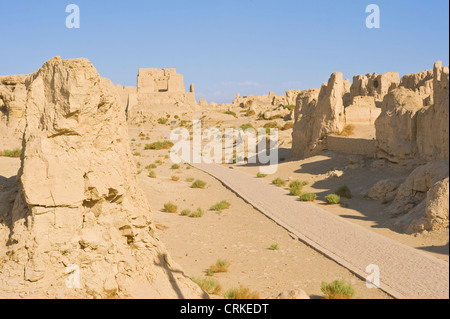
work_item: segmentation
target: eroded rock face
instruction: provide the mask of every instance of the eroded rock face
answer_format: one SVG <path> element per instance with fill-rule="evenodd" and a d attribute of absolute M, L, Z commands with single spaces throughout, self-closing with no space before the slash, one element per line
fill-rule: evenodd
<path fill-rule="evenodd" d="M 398 72 L 388 72 L 390 73 L 378 74 L 374 73 L 363 76 L 360 75 L 353 77 L 353 82 L 350 91 L 352 97 L 359 96 L 373 96 L 376 102 L 381 102 L 386 94 L 390 91 L 394 89 L 398 86 L 400 81 Z"/>
<path fill-rule="evenodd" d="M 0 297 L 88 298 L 126 297 L 149 298 L 193 298 L 202 296 L 202 292 L 183 273 L 172 261 L 154 233 L 150 209 L 136 179 L 136 170 L 129 147 L 125 115 L 117 90 L 109 80 L 100 77 L 89 61 L 85 59 L 63 60 L 57 57 L 46 62 L 41 69 L 27 77 L 26 126 L 23 142 L 22 164 L 18 177 L 20 185 L 8 223 L 11 230 L 6 247 L 0 247 Z M 66 283 L 74 273 L 80 276 L 79 289 L 74 289 Z"/>
<path fill-rule="evenodd" d="M 26 75 L 13 75 L 9 76 L 0 76 L 0 147 L 7 148 L 15 148 L 19 147 L 25 125 L 24 117 L 26 96 L 27 94 L 25 84 Z"/>
<path fill-rule="evenodd" d="M 297 108 L 295 117 L 299 119 L 294 126 L 292 148 L 293 155 L 302 157 L 309 156 L 323 149 L 324 146 L 323 141 L 328 134 L 341 132 L 345 124 L 345 115 L 343 98 L 346 92 L 348 86 L 344 80 L 342 73 L 333 73 L 330 78 L 327 84 L 323 84 L 317 97 L 317 91 L 311 90 L 299 95 L 297 101 Z M 317 103 L 313 102 L 317 99 Z"/>
<path fill-rule="evenodd" d="M 401 87 L 399 87 L 388 94 L 384 99 L 382 105 L 382 112 L 375 122 L 376 130 L 376 138 L 378 142 L 379 152 L 379 157 L 388 159 L 393 162 L 400 162 L 400 161 L 414 158 L 417 152 L 416 136 L 417 132 L 417 126 L 416 113 L 423 108 L 422 100 L 418 94 L 411 90 Z"/>
<path fill-rule="evenodd" d="M 377 139 L 379 146 L 379 157 L 388 159 L 393 162 L 397 162 L 413 159 L 424 162 L 436 161 L 449 159 L 449 67 L 442 67 L 441 62 L 437 62 L 434 67 L 432 85 L 432 98 L 428 98 L 430 82 L 428 72 L 409 76 L 401 82 L 405 85 L 390 92 L 384 99 L 382 105 L 382 113 L 375 122 Z M 433 101 L 433 105 L 427 105 L 429 101 Z M 422 82 L 423 86 L 419 86 Z"/>
<path fill-rule="evenodd" d="M 425 161 L 449 160 L 449 67 L 443 67 L 439 61 L 434 65 L 433 76 L 433 104 L 429 107 L 425 107 L 418 113 L 417 120 L 417 141 L 418 153 L 421 159 Z"/>
<path fill-rule="evenodd" d="M 432 162 L 421 166 L 414 170 L 405 181 L 399 187 L 394 201 L 386 211 L 394 218 L 393 223 L 399 230 L 409 233 L 419 232 L 425 230 L 429 231 L 436 230 L 448 226 L 449 205 L 448 204 L 448 187 L 449 165 L 449 161 L 441 161 L 437 162 Z"/>

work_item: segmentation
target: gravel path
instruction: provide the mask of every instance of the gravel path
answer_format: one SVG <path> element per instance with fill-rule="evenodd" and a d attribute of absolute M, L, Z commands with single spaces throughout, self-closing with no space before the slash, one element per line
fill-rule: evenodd
<path fill-rule="evenodd" d="M 380 270 L 380 288 L 395 298 L 432 298 L 449 299 L 449 264 L 426 253 L 407 246 L 338 217 L 314 204 L 300 202 L 297 197 L 289 195 L 286 190 L 276 187 L 264 179 L 260 179 L 237 170 L 214 164 L 192 164 L 192 165 L 216 178 L 261 212 L 295 235 L 301 240 L 361 277 L 365 278 L 370 274 L 366 273 L 366 266 L 376 264 Z"/>

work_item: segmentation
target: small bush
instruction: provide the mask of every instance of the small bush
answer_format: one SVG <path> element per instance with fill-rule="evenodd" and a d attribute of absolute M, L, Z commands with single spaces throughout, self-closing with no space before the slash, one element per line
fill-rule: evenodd
<path fill-rule="evenodd" d="M 267 128 L 271 129 L 269 128 L 278 128 L 278 126 L 277 122 L 268 122 L 270 123 L 266 123 L 263 127 L 267 129 Z"/>
<path fill-rule="evenodd" d="M 214 294 L 216 295 L 220 294 L 220 293 L 222 289 L 220 284 L 215 279 L 209 278 L 202 279 L 196 278 L 191 279 L 203 290 L 210 294 Z"/>
<path fill-rule="evenodd" d="M 316 200 L 317 196 L 316 194 L 312 193 L 304 193 L 300 194 L 300 197 L 299 197 L 301 201 L 305 201 L 305 202 L 307 201 L 312 202 Z"/>
<path fill-rule="evenodd" d="M 346 125 L 343 129 L 338 135 L 341 136 L 346 137 L 350 136 L 354 134 L 355 126 L 356 125 L 348 124 L 350 125 Z"/>
<path fill-rule="evenodd" d="M 165 204 L 164 205 L 164 211 L 168 213 L 177 213 L 178 209 L 178 206 L 172 203 L 173 202 L 169 202 Z"/>
<path fill-rule="evenodd" d="M 191 210 L 187 209 L 185 209 L 179 214 L 182 216 L 189 216 L 191 214 Z"/>
<path fill-rule="evenodd" d="M 272 244 L 269 248 L 271 250 L 278 250 L 279 248 L 279 244 L 277 243 Z"/>
<path fill-rule="evenodd" d="M 293 181 L 289 184 L 289 187 L 302 187 L 309 184 L 308 183 L 308 182 L 297 180 Z"/>
<path fill-rule="evenodd" d="M 204 189 L 206 187 L 207 183 L 201 180 L 197 180 L 192 183 L 191 188 L 197 188 Z"/>
<path fill-rule="evenodd" d="M 145 149 L 148 150 L 155 150 L 168 149 L 172 148 L 174 144 L 172 142 L 168 141 L 163 141 L 165 142 L 155 142 L 151 144 L 146 144 Z"/>
<path fill-rule="evenodd" d="M 281 129 L 283 131 L 288 130 L 294 127 L 294 123 L 293 122 L 289 122 L 285 124 Z"/>
<path fill-rule="evenodd" d="M 150 169 L 148 177 L 149 176 L 151 178 L 156 178 L 156 174 L 155 171 L 151 170 Z"/>
<path fill-rule="evenodd" d="M 352 198 L 352 194 L 348 186 L 346 185 L 344 185 L 340 187 L 335 191 L 335 194 L 341 196 L 339 197 L 344 197 L 349 199 Z"/>
<path fill-rule="evenodd" d="M 326 202 L 331 205 L 335 204 L 339 204 L 340 202 L 340 196 L 335 194 L 328 194 L 330 195 L 326 195 L 325 198 Z"/>
<path fill-rule="evenodd" d="M 351 299 L 355 296 L 355 291 L 351 283 L 352 282 L 347 281 L 343 279 L 338 279 L 340 280 L 334 280 L 334 281 L 330 283 L 322 282 L 321 286 L 321 290 L 325 295 L 327 299 Z"/>
<path fill-rule="evenodd" d="M 15 149 L 9 150 L 5 150 L 1 151 L 0 149 L 0 156 L 10 157 L 17 158 L 21 156 L 22 150 L 23 149 L 17 148 Z"/>
<path fill-rule="evenodd" d="M 141 153 L 139 152 L 134 152 L 133 155 L 136 156 L 141 156 Z"/>
<path fill-rule="evenodd" d="M 276 114 L 276 115 L 270 117 L 270 120 L 280 119 L 284 117 L 280 114 Z"/>
<path fill-rule="evenodd" d="M 263 178 L 267 176 L 268 175 L 260 172 L 258 172 L 256 176 L 258 177 L 256 178 Z"/>
<path fill-rule="evenodd" d="M 178 176 L 173 176 L 172 175 L 171 180 L 176 182 L 180 180 L 180 177 Z"/>
<path fill-rule="evenodd" d="M 210 276 L 214 274 L 215 273 L 221 273 L 228 272 L 229 264 L 229 263 L 227 260 L 219 259 L 216 262 L 216 264 L 210 266 L 210 267 L 207 271 L 207 275 Z"/>
<path fill-rule="evenodd" d="M 291 195 L 298 196 L 301 194 L 302 189 L 304 185 L 304 183 L 298 180 L 294 181 L 289 184 L 289 191 Z"/>
<path fill-rule="evenodd" d="M 195 218 L 199 218 L 203 217 L 204 213 L 204 211 L 200 208 L 198 208 L 198 209 L 190 214 L 189 217 Z"/>
<path fill-rule="evenodd" d="M 179 164 L 173 164 L 171 167 L 172 170 L 175 170 L 180 168 Z"/>
<path fill-rule="evenodd" d="M 224 200 L 214 205 L 209 210 L 216 211 L 220 212 L 225 209 L 229 209 L 231 205 L 230 203 Z"/>
<path fill-rule="evenodd" d="M 272 185 L 273 184 L 279 187 L 282 187 L 286 185 L 286 181 L 280 178 L 276 178 L 276 179 L 272 181 Z"/>
<path fill-rule="evenodd" d="M 250 109 L 249 109 L 245 111 L 245 116 L 249 117 L 254 115 L 256 114 L 254 110 Z"/>
<path fill-rule="evenodd" d="M 294 105 L 284 105 L 283 108 L 285 109 L 289 109 L 287 110 L 292 111 L 294 109 L 295 109 L 296 106 Z"/>
<path fill-rule="evenodd" d="M 158 121 L 158 123 L 164 125 L 168 122 L 168 118 L 159 118 Z"/>
<path fill-rule="evenodd" d="M 236 288 L 227 290 L 224 294 L 224 298 L 227 299 L 260 299 L 259 293 L 250 291 L 250 289 L 242 286 L 239 287 L 241 288 L 237 289 Z"/>
<path fill-rule="evenodd" d="M 242 124 L 239 128 L 243 130 L 244 131 L 251 128 L 252 129 L 254 129 L 253 125 L 249 123 L 245 123 L 247 124 Z"/>
<path fill-rule="evenodd" d="M 227 110 L 229 111 L 224 112 L 224 114 L 231 115 L 235 117 L 236 118 L 238 118 L 235 112 L 234 112 Z"/>
<path fill-rule="evenodd" d="M 186 182 L 193 182 L 194 180 L 195 179 L 191 177 L 187 177 L 189 178 L 186 178 Z"/>

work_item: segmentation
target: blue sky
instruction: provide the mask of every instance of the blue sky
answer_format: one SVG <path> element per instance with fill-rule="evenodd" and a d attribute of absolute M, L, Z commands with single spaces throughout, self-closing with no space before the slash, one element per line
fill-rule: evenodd
<path fill-rule="evenodd" d="M 26 74 L 35 71 L 47 60 L 55 56 L 66 58 L 86 57 L 90 60 L 102 76 L 109 78 L 115 83 L 135 86 L 138 68 L 175 68 L 184 75 L 186 88 L 191 83 L 195 84 L 197 97 L 217 102 L 230 102 L 238 91 L 242 95 L 275 93 L 282 94 L 289 89 L 304 89 L 316 87 L 327 81 L 331 73 L 339 71 L 344 73 L 344 77 L 351 79 L 353 75 L 397 71 L 402 75 L 432 68 L 435 60 L 442 60 L 446 66 L 449 62 L 449 2 L 445 0 L 422 1 L 412 0 L 275 0 L 167 0 L 163 1 L 69 0 L 11 1 L 1 0 L 0 5 L 0 74 Z M 367 14 L 364 9 L 371 3 L 378 4 L 381 12 L 381 29 L 368 29 L 365 25 Z M 67 29 L 65 25 L 67 4 L 77 4 L 81 12 L 81 29 Z"/>

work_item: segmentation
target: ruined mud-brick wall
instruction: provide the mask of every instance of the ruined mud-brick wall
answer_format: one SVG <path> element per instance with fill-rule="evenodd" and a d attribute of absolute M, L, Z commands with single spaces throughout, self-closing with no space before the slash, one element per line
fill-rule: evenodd
<path fill-rule="evenodd" d="M 156 235 L 150 208 L 137 180 L 136 169 L 131 153 L 125 116 L 116 87 L 108 80 L 101 77 L 89 61 L 85 59 L 63 60 L 57 57 L 45 63 L 42 68 L 28 76 L 25 81 L 26 89 L 25 114 L 26 125 L 23 137 L 23 149 L 16 187 L 5 196 L 0 196 L 0 298 L 184 298 L 194 298 L 204 295 L 173 261 Z"/>
<path fill-rule="evenodd" d="M 442 66 L 442 62 L 436 62 L 432 71 L 433 75 L 430 79 L 430 71 L 407 75 L 402 81 L 402 85 L 388 94 L 382 102 L 382 112 L 375 124 L 379 149 L 378 156 L 394 162 L 409 160 L 415 160 L 426 162 L 449 159 L 449 66 Z"/>
<path fill-rule="evenodd" d="M 232 106 L 237 107 L 237 106 L 245 108 L 255 108 L 269 106 L 278 106 L 295 105 L 296 103 L 297 96 L 300 92 L 300 90 L 289 90 L 283 95 L 277 95 L 271 91 L 266 95 L 256 95 L 242 96 L 238 93 L 235 98 L 232 102 Z"/>
<path fill-rule="evenodd" d="M 8 148 L 20 148 L 22 135 L 25 127 L 24 112 L 25 114 L 25 103 L 27 92 L 26 93 L 25 83 L 26 75 L 12 75 L 8 76 L 0 76 L 0 150 Z"/>
<path fill-rule="evenodd" d="M 314 90 L 306 90 L 298 95 L 295 116 L 296 121 L 293 132 L 293 154 L 302 157 L 312 155 L 326 148 L 326 137 L 331 134 L 336 134 L 346 124 L 358 124 L 374 126 L 376 133 L 378 156 L 395 162 L 411 159 L 418 159 L 423 161 L 444 160 L 448 159 L 448 67 L 443 67 L 439 61 L 432 71 L 426 71 L 406 75 L 399 80 L 398 73 L 370 74 L 363 76 L 355 76 L 350 87 L 338 77 L 334 76 L 333 81 L 323 85 L 320 91 Z"/>

